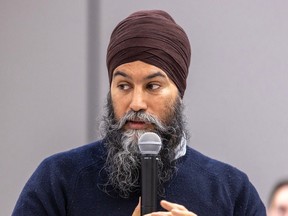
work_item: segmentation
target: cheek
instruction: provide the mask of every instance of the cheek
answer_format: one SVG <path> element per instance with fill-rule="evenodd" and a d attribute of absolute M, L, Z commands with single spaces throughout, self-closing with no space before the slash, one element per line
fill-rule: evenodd
<path fill-rule="evenodd" d="M 172 114 L 173 116 L 176 100 L 176 98 L 167 97 L 163 97 L 165 98 L 159 99 L 157 103 L 154 103 L 154 107 L 155 113 L 162 122 L 166 123 L 171 120 Z"/>
<path fill-rule="evenodd" d="M 114 111 L 115 118 L 118 120 L 124 116 L 126 112 L 125 100 L 122 99 L 117 97 L 118 96 L 113 96 L 111 95 L 113 111 Z"/>

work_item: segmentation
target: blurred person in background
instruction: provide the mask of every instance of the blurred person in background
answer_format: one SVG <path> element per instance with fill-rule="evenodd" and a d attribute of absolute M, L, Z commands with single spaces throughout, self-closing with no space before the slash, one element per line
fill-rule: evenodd
<path fill-rule="evenodd" d="M 280 182 L 276 185 L 275 186 L 272 191 L 269 199 L 267 213 L 268 216 L 288 216 L 288 180 L 285 180 Z"/>

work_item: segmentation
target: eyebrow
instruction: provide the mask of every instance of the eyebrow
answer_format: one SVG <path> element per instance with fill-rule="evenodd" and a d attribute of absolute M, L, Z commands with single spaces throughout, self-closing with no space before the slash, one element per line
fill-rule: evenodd
<path fill-rule="evenodd" d="M 144 78 L 146 80 L 152 79 L 156 77 L 160 77 L 165 78 L 167 77 L 163 74 L 164 73 L 158 72 L 151 74 Z M 113 79 L 114 78 L 117 76 L 121 76 L 129 79 L 132 79 L 129 75 L 124 72 L 120 71 L 116 71 L 113 75 Z"/>
<path fill-rule="evenodd" d="M 165 78 L 166 78 L 164 74 L 160 72 L 155 72 L 157 73 L 154 73 L 146 77 L 145 80 L 154 78 L 159 76 Z"/>
<path fill-rule="evenodd" d="M 123 76 L 123 77 L 131 79 L 131 77 L 125 73 L 120 71 L 116 71 L 113 76 L 114 79 L 116 76 Z"/>

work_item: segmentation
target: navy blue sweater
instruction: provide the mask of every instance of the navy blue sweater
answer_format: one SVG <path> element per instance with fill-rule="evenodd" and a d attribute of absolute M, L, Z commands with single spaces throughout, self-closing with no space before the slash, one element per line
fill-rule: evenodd
<path fill-rule="evenodd" d="M 39 166 L 26 184 L 17 202 L 12 215 L 39 216 L 51 215 L 103 216 L 131 216 L 137 204 L 140 194 L 136 192 L 126 199 L 120 197 L 116 194 L 108 195 L 98 188 L 105 179 L 105 175 L 102 170 L 105 159 L 106 152 L 102 140 L 94 143 L 77 148 L 70 151 L 54 155 L 44 160 Z M 177 165 L 178 169 L 177 173 L 172 180 L 165 184 L 165 199 L 182 205 L 199 216 L 226 216 L 233 215 L 244 216 L 253 215 L 262 216 L 266 215 L 265 208 L 259 197 L 257 192 L 244 173 L 231 166 L 209 158 L 196 151 L 189 147 L 187 147 L 186 155 L 178 159 Z"/>

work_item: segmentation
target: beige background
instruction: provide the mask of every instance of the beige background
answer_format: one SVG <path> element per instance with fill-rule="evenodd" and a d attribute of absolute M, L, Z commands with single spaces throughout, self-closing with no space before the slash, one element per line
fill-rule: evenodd
<path fill-rule="evenodd" d="M 169 12 L 188 34 L 192 45 L 192 61 L 186 94 L 184 100 L 186 107 L 185 111 L 191 136 L 190 145 L 205 154 L 231 164 L 246 172 L 266 203 L 272 185 L 280 179 L 288 176 L 288 171 L 286 167 L 288 132 L 288 63 L 287 59 L 288 53 L 288 3 L 284 1 L 211 1 L 166 1 L 134 1 L 130 0 L 72 1 L 0 0 L 0 176 L 0 215 L 10 215 L 18 196 L 25 183 L 40 162 L 49 155 L 85 144 L 97 138 L 97 129 L 108 87 L 105 59 L 106 49 L 110 34 L 114 26 L 123 18 L 138 9 L 163 9 Z"/>

